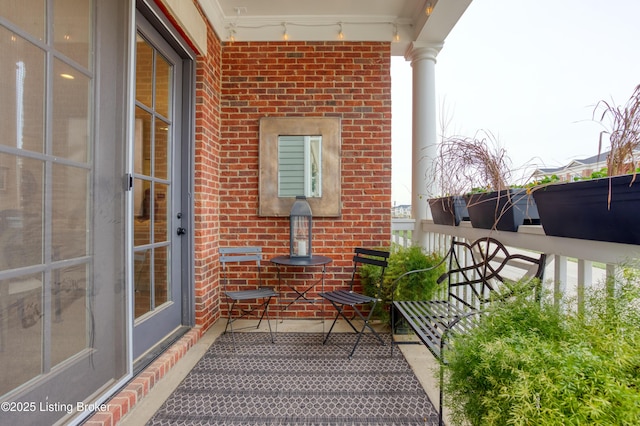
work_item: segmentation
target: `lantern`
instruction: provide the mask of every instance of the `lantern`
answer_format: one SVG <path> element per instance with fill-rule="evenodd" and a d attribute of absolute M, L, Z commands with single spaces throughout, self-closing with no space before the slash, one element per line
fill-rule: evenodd
<path fill-rule="evenodd" d="M 290 212 L 290 258 L 311 258 L 312 227 L 312 212 L 310 206 L 306 200 L 306 196 L 297 196 Z"/>

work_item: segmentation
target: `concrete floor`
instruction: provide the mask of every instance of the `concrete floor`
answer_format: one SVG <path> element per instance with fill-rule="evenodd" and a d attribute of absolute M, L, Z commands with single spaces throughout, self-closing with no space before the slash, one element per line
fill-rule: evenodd
<path fill-rule="evenodd" d="M 124 417 L 119 424 L 127 426 L 137 426 L 147 423 L 151 418 L 187 375 L 205 353 L 210 346 L 224 330 L 225 321 L 218 321 L 187 353 L 165 376 L 134 409 Z M 439 397 L 438 390 L 438 363 L 426 348 L 420 344 L 398 346 L 403 353 L 437 410 Z M 324 324 L 321 320 L 284 320 L 277 323 L 277 333 L 296 332 L 306 332 L 319 333 L 326 332 L 331 323 L 328 319 Z M 346 323 L 338 321 L 334 332 L 353 332 Z M 267 324 L 263 323 L 259 329 L 252 328 L 243 330 L 243 332 L 259 331 L 268 332 Z M 236 323 L 236 329 L 244 326 L 241 320 Z M 448 425 L 447 416 L 447 410 L 445 409 L 445 421 Z M 276 321 L 272 319 L 272 327 Z M 254 320 L 249 324 L 255 324 Z"/>

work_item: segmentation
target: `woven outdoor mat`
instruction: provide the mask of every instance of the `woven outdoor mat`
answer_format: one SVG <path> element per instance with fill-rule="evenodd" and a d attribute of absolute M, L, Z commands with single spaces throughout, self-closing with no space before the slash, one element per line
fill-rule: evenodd
<path fill-rule="evenodd" d="M 179 386 L 148 423 L 152 425 L 412 425 L 437 424 L 437 412 L 399 350 L 390 358 L 390 348 L 370 338 L 363 338 L 351 361 L 347 356 L 355 338 L 354 334 L 333 333 L 326 346 L 322 344 L 322 335 L 313 333 L 278 333 L 275 343 L 271 343 L 268 333 L 235 333 L 235 351 L 230 333 L 220 336 Z"/>

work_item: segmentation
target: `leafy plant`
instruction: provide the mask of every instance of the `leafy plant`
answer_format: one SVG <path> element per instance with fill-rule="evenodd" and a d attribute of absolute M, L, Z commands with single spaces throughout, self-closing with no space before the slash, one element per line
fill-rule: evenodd
<path fill-rule="evenodd" d="M 454 422 L 476 425 L 533 425 L 636 424 L 640 416 L 640 291 L 637 275 L 631 274 L 612 291 L 613 285 L 592 292 L 581 312 L 561 311 L 551 298 L 543 297 L 541 301 L 534 297 L 530 286 L 517 286 L 514 295 L 503 302 L 493 303 L 474 329 L 460 338 L 453 337 L 451 350 L 446 353 L 448 361 L 445 390 L 453 415 Z"/>
<path fill-rule="evenodd" d="M 388 323 L 389 315 L 385 305 L 391 301 L 394 281 L 403 274 L 410 271 L 431 268 L 436 266 L 442 261 L 442 257 L 437 253 L 425 254 L 420 246 L 413 246 L 408 248 L 400 247 L 391 254 L 380 293 L 383 303 L 377 305 L 373 316 Z M 395 287 L 394 300 L 429 300 L 434 294 L 438 287 L 437 280 L 445 271 L 445 265 L 443 264 L 432 270 L 417 274 L 413 274 L 401 280 L 400 284 Z M 359 272 L 365 294 L 376 297 L 379 289 L 380 268 L 370 265 L 362 265 Z"/>

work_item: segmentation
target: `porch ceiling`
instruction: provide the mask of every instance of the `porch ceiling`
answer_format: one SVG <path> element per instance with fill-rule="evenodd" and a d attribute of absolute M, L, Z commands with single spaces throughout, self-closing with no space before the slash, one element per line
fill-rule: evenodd
<path fill-rule="evenodd" d="M 391 41 L 392 55 L 403 56 L 412 41 L 441 44 L 464 12 L 472 0 L 297 0 L 198 0 L 201 6 L 221 40 L 228 41 L 232 35 L 238 41 L 282 41 L 285 29 L 291 41 L 338 41 L 341 26 L 345 41 Z M 399 36 L 399 41 L 394 41 L 396 30 Z M 427 8 L 432 8 L 431 13 L 427 16 Z"/>

